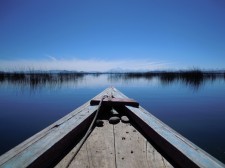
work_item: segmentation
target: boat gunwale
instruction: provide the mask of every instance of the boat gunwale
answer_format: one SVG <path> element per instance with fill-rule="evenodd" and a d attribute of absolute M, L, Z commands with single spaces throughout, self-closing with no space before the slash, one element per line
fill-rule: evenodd
<path fill-rule="evenodd" d="M 127 114 L 132 120 L 136 125 L 140 127 L 140 130 L 146 138 L 151 140 L 155 144 L 156 144 L 159 149 L 164 153 L 165 157 L 168 157 L 172 163 L 176 166 L 183 167 L 197 167 L 212 168 L 210 167 L 219 168 L 224 168 L 225 166 L 224 164 L 214 157 L 196 145 L 167 125 L 141 106 L 138 108 L 127 106 L 126 105 L 125 110 Z M 113 88 L 115 97 L 124 98 L 128 98 L 127 96 L 120 92 L 115 88 Z M 149 136 L 150 131 L 152 136 Z"/>

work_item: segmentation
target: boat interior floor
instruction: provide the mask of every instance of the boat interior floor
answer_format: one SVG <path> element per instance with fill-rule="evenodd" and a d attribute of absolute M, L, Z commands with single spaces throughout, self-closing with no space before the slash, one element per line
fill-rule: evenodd
<path fill-rule="evenodd" d="M 121 118 L 126 114 L 119 113 L 113 109 L 101 109 L 97 120 L 103 121 L 103 123 L 95 127 L 75 157 L 74 154 L 77 149 L 78 144 L 54 167 L 59 168 L 64 167 L 95 168 L 158 168 L 164 168 L 173 167 L 139 131 L 135 127 L 132 123 L 132 121 L 128 121 L 126 120 L 113 123 L 115 124 L 110 124 L 109 119 L 114 116 Z M 74 157 L 72 161 L 70 160 Z M 70 163 L 68 166 L 68 161 Z"/>

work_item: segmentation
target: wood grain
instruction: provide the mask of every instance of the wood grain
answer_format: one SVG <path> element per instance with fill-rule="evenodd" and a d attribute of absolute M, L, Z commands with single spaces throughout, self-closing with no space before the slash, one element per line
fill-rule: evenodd
<path fill-rule="evenodd" d="M 120 123 L 114 126 L 115 138 L 116 157 L 117 167 L 120 168 L 128 167 L 129 168 L 161 168 L 172 167 L 168 161 L 164 158 L 162 156 L 141 134 L 135 129 L 132 125 L 123 123 Z"/>
<path fill-rule="evenodd" d="M 96 127 L 88 138 L 75 158 L 72 162 L 69 167 L 90 168 L 127 168 L 161 168 L 172 167 L 162 156 L 132 125 L 125 123 L 120 122 L 119 124 L 113 125 L 109 124 L 105 119 L 103 127 Z M 61 161 L 55 168 L 64 168 L 67 164 L 71 157 L 72 158 L 76 147 L 65 157 Z"/>
<path fill-rule="evenodd" d="M 95 168 L 99 167 L 110 168 L 114 168 L 115 166 L 115 159 L 114 140 L 113 125 L 109 124 L 109 122 L 105 120 L 104 122 L 104 126 L 102 127 L 96 127 L 90 135 L 75 158 L 72 162 L 69 167 L 79 167 L 84 168 L 82 167 Z M 62 159 L 62 161 L 55 167 L 57 168 L 61 168 L 65 167 L 65 166 L 73 155 L 75 149 L 76 151 L 76 146 L 66 157 Z"/>

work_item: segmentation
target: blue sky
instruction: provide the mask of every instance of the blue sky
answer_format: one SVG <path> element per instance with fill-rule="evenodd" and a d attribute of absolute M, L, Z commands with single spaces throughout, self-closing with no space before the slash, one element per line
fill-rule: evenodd
<path fill-rule="evenodd" d="M 225 0 L 219 0 L 138 0 L 43 0 L 0 0 L 0 70 L 11 70 L 32 68 L 35 69 L 47 69 L 92 70 L 105 71 L 113 69 L 136 70 L 177 69 L 195 68 L 208 69 L 225 69 Z"/>

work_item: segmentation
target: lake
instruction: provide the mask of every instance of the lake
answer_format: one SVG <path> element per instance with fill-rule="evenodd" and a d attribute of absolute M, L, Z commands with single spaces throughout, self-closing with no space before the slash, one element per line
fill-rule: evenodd
<path fill-rule="evenodd" d="M 0 155 L 17 145 L 23 141 L 72 111 L 108 87 L 112 85 L 129 97 L 138 101 L 140 105 L 185 137 L 224 163 L 225 163 L 225 77 L 220 75 L 215 77 L 206 77 L 198 79 L 191 79 L 171 77 L 134 75 L 114 74 L 84 74 L 79 76 L 56 78 L 28 81 L 24 79 L 4 79 L 0 78 L 0 132 L 1 136 L 0 141 Z"/>

